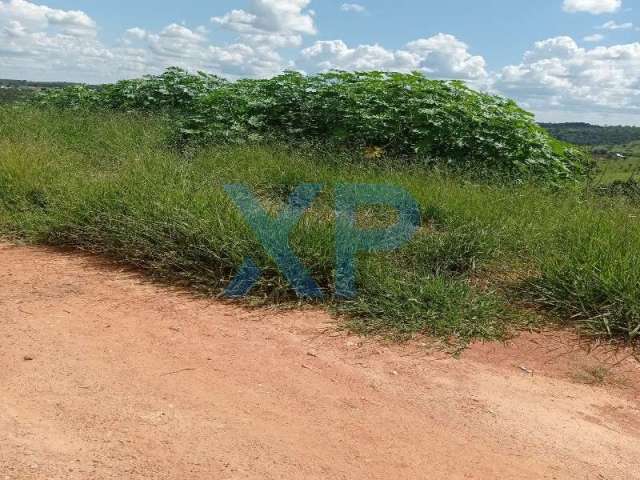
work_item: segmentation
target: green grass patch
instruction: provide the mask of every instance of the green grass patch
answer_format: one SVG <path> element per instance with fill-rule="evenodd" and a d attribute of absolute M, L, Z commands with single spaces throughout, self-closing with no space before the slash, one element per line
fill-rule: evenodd
<path fill-rule="evenodd" d="M 463 344 L 472 339 L 499 339 L 532 320 L 532 310 L 539 310 L 594 334 L 626 339 L 637 338 L 640 330 L 640 265 L 635 254 L 640 250 L 640 223 L 633 207 L 586 196 L 578 187 L 553 190 L 526 183 L 514 186 L 483 183 L 391 159 L 370 163 L 347 155 L 275 145 L 211 146 L 185 154 L 166 147 L 167 122 L 161 118 L 137 114 L 38 111 L 29 109 L 0 109 L 0 231 L 4 236 L 33 243 L 75 247 L 105 255 L 141 268 L 157 279 L 192 286 L 215 296 L 222 292 L 246 256 L 251 255 L 266 273 L 252 292 L 251 301 L 261 303 L 297 302 L 274 262 L 267 255 L 223 189 L 224 184 L 241 183 L 250 186 L 268 210 L 277 213 L 294 187 L 305 182 L 327 185 L 292 233 L 291 246 L 327 295 L 326 306 L 339 313 L 350 328 L 372 334 L 409 336 L 421 332 Z M 357 275 L 358 298 L 345 302 L 332 299 L 335 265 L 334 185 L 345 182 L 398 185 L 407 189 L 420 203 L 423 225 L 414 239 L 396 252 L 359 255 Z M 359 213 L 359 224 L 378 227 L 395 221 L 395 212 L 372 207 Z"/>

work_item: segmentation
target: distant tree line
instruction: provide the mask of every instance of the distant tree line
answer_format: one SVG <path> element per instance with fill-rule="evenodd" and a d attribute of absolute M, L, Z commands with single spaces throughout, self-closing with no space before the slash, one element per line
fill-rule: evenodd
<path fill-rule="evenodd" d="M 34 88 L 38 89 L 45 88 L 63 88 L 67 86 L 75 85 L 77 83 L 69 82 L 44 82 L 23 80 L 5 79 L 0 79 L 0 86 L 10 87 L 17 88 Z"/>
<path fill-rule="evenodd" d="M 75 85 L 74 83 L 66 82 L 41 82 L 22 80 L 4 79 L 0 79 L 0 104 L 5 104 L 18 102 L 26 100 L 43 90 L 58 89 Z"/>
<path fill-rule="evenodd" d="M 640 127 L 626 126 L 599 126 L 586 123 L 541 123 L 540 125 L 548 131 L 551 135 L 560 140 L 579 145 L 622 145 L 640 140 Z"/>

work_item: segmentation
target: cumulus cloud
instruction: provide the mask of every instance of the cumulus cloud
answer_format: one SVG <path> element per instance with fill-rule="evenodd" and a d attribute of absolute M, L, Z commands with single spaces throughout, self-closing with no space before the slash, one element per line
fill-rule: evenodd
<path fill-rule="evenodd" d="M 192 70 L 201 69 L 229 77 L 262 77 L 274 75 L 286 68 L 296 68 L 312 71 L 335 69 L 369 70 L 378 69 L 405 71 L 420 70 L 435 78 L 459 78 L 472 81 L 488 79 L 484 57 L 471 55 L 468 46 L 452 35 L 440 34 L 408 43 L 403 49 L 391 50 L 376 44 L 351 47 L 341 40 L 316 42 L 301 51 L 297 63 L 285 60 L 278 49 L 300 44 L 302 35 L 315 35 L 314 14 L 308 7 L 311 0 L 252 0 L 246 10 L 235 10 L 213 20 L 214 25 L 237 33 L 236 41 L 222 45 L 211 44 L 205 27 L 192 28 L 174 22 L 155 32 L 136 27 L 126 30 L 117 44 L 106 46 L 95 36 L 96 24 L 85 12 L 58 10 L 23 0 L 0 1 L 0 68 L 12 76 L 35 78 L 54 78 L 89 81 L 105 81 L 157 72 L 168 66 L 174 65 Z"/>
<path fill-rule="evenodd" d="M 535 43 L 534 48 L 525 54 L 522 63 L 505 67 L 496 76 L 494 86 L 500 92 L 520 100 L 537 111 L 558 110 L 578 112 L 616 112 L 636 115 L 640 113 L 640 42 L 606 47 L 600 46 L 590 49 L 580 48 L 572 38 L 564 36 L 549 39 Z"/>
<path fill-rule="evenodd" d="M 18 28 L 26 32 L 34 32 L 49 29 L 65 34 L 81 36 L 95 34 L 96 25 L 95 21 L 82 11 L 53 9 L 43 5 L 39 5 L 23 0 L 10 0 L 5 2 L 0 0 L 0 25 L 5 25 L 11 24 L 13 29 Z"/>
<path fill-rule="evenodd" d="M 117 50 L 121 57 L 129 66 L 143 73 L 160 70 L 169 66 L 177 66 L 191 70 L 204 70 L 228 77 L 248 76 L 253 77 L 262 77 L 274 75 L 283 69 L 284 63 L 280 55 L 269 46 L 259 46 L 237 43 L 221 46 L 210 44 L 203 28 L 193 30 L 183 25 L 171 24 L 156 33 L 146 31 L 140 28 L 129 29 L 123 38 L 125 47 Z"/>
<path fill-rule="evenodd" d="M 125 38 L 128 39 L 136 39 L 140 40 L 146 38 L 148 34 L 144 29 L 137 27 L 136 27 L 128 29 L 125 33 Z"/>
<path fill-rule="evenodd" d="M 440 33 L 432 37 L 409 42 L 404 48 L 397 50 L 390 50 L 376 44 L 351 47 L 341 40 L 319 41 L 302 51 L 299 64 L 309 70 L 328 70 L 332 69 L 351 70 L 383 70 L 410 71 L 419 70 L 433 78 L 452 78 L 470 80 L 479 80 L 487 78 L 486 63 L 483 57 L 470 55 L 468 46 L 454 36 Z"/>
<path fill-rule="evenodd" d="M 622 0 L 564 0 L 563 10 L 567 12 L 574 13 L 583 12 L 598 15 L 606 13 L 613 13 L 619 10 L 622 6 Z"/>
<path fill-rule="evenodd" d="M 245 41 L 257 44 L 269 43 L 276 47 L 293 46 L 298 46 L 302 44 L 302 35 L 313 35 L 317 33 L 314 20 L 314 11 L 306 9 L 312 0 L 251 0 L 247 10 L 233 10 L 220 17 L 213 17 L 210 21 L 222 27 L 240 34 Z"/>
<path fill-rule="evenodd" d="M 343 3 L 341 6 L 341 10 L 345 12 L 362 13 L 366 12 L 366 7 L 360 4 L 356 3 Z"/>
<path fill-rule="evenodd" d="M 82 11 L 56 9 L 22 0 L 0 1 L 0 70 L 4 76 L 35 78 L 68 78 L 71 72 L 81 72 L 88 77 L 96 78 L 100 76 L 96 66 L 105 65 L 113 58 L 113 53 L 102 45 L 96 38 L 96 22 Z"/>
<path fill-rule="evenodd" d="M 311 46 L 302 50 L 299 64 L 310 70 L 329 70 L 333 69 L 346 70 L 392 70 L 406 71 L 418 68 L 418 58 L 408 52 L 398 51 L 390 51 L 379 45 L 362 45 L 351 47 L 341 40 L 333 40 L 329 41 L 318 41 Z"/>
<path fill-rule="evenodd" d="M 420 69 L 426 72 L 439 77 L 476 79 L 484 77 L 488 74 L 485 69 L 486 63 L 483 57 L 470 55 L 468 45 L 451 35 L 441 33 L 429 38 L 413 41 L 407 44 L 406 49 L 420 59 Z"/>
<path fill-rule="evenodd" d="M 252 77 L 271 76 L 290 66 L 270 44 L 248 44 L 237 42 L 225 45 L 213 45 L 208 38 L 207 31 L 204 27 L 190 28 L 184 25 L 173 23 L 156 32 L 136 27 L 128 29 L 117 44 L 106 46 L 96 36 L 96 22 L 83 12 L 58 10 L 23 0 L 11 0 L 6 2 L 0 1 L 0 70 L 4 76 L 18 78 L 82 81 L 97 83 L 159 72 L 169 66 L 178 66 L 191 70 L 204 70 L 231 78 L 243 76 Z"/>

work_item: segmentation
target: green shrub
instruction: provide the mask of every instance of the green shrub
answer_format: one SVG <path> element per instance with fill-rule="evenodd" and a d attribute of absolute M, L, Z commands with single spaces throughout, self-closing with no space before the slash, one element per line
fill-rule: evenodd
<path fill-rule="evenodd" d="M 42 107 L 73 110 L 98 108 L 103 103 L 100 94 L 97 89 L 86 85 L 75 85 L 62 88 L 45 89 L 30 99 L 30 103 Z"/>
<path fill-rule="evenodd" d="M 224 79 L 202 72 L 192 75 L 178 68 L 169 68 L 162 74 L 158 76 L 148 76 L 141 79 L 126 80 L 101 87 L 99 91 L 102 106 L 112 109 L 128 111 L 164 111 L 176 114 L 187 113 L 191 111 L 195 102 L 201 97 L 211 93 L 227 83 Z"/>
<path fill-rule="evenodd" d="M 120 111 L 164 112 L 176 114 L 190 111 L 198 98 L 210 93 L 226 83 L 224 79 L 202 72 L 192 75 L 181 69 L 173 67 L 166 70 L 163 74 L 156 76 L 149 75 L 139 79 L 123 80 L 116 83 L 97 86 L 76 85 L 57 89 L 49 89 L 42 92 L 32 99 L 31 103 L 44 107 L 52 107 L 62 109 L 108 109 Z"/>
<path fill-rule="evenodd" d="M 381 156 L 399 157 L 418 164 L 443 164 L 451 168 L 470 170 L 485 175 L 507 177 L 511 180 L 535 177 L 554 182 L 573 179 L 588 172 L 588 164 L 581 152 L 552 139 L 533 119 L 533 115 L 521 109 L 511 100 L 474 91 L 458 81 L 431 81 L 419 73 L 352 72 L 335 72 L 311 75 L 288 72 L 270 79 L 229 82 L 203 73 L 195 75 L 173 68 L 159 76 L 120 82 L 98 88 L 76 87 L 45 93 L 37 98 L 36 104 L 73 108 L 160 111 L 171 113 L 174 142 L 201 144 L 236 144 L 274 141 L 299 144 L 303 143 L 350 151 L 371 159 Z"/>

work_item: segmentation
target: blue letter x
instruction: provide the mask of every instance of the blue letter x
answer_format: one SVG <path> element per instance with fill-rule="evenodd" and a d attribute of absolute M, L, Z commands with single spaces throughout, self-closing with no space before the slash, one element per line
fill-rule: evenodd
<path fill-rule="evenodd" d="M 324 296 L 318 285 L 309 275 L 300 261 L 291 250 L 289 243 L 289 235 L 301 217 L 311 204 L 322 189 L 322 185 L 316 184 L 301 184 L 289 197 L 288 204 L 278 218 L 273 218 L 261 207 L 257 198 L 244 185 L 228 185 L 223 188 L 241 211 L 245 219 L 268 254 L 276 263 L 296 292 L 298 296 L 313 299 L 320 299 Z M 253 260 L 247 257 L 236 276 L 226 290 L 224 295 L 234 298 L 245 296 L 260 278 L 262 273 Z"/>

